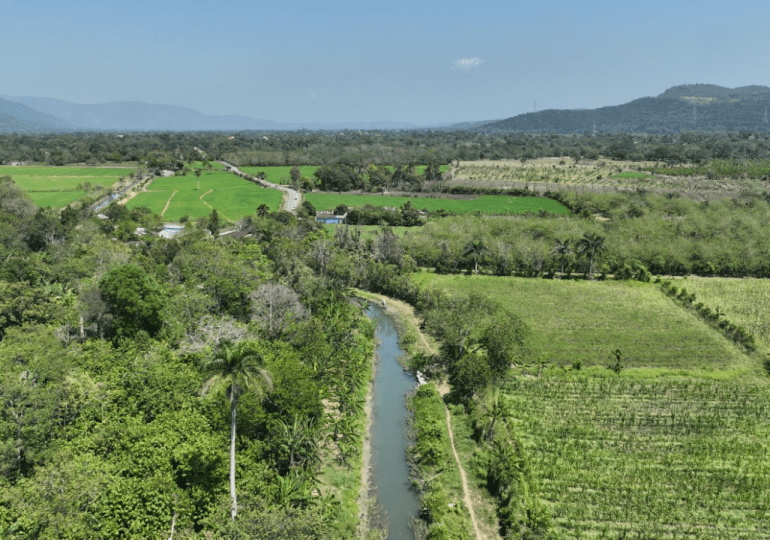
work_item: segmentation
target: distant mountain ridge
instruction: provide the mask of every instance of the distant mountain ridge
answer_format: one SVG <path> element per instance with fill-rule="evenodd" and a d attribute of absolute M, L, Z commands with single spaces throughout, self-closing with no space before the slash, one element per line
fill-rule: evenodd
<path fill-rule="evenodd" d="M 193 109 L 176 105 L 154 104 L 137 101 L 128 101 L 99 104 L 78 104 L 58 99 L 23 96 L 19 97 L 0 94 L 0 98 L 22 105 L 58 119 L 61 124 L 72 130 L 143 131 L 195 131 L 298 130 L 302 129 L 319 130 L 356 129 L 412 129 L 418 126 L 404 122 L 378 121 L 373 122 L 301 123 L 279 123 L 264 119 L 258 119 L 237 115 L 207 115 Z M 0 131 L 4 130 L 0 123 Z"/>
<path fill-rule="evenodd" d="M 594 109 L 566 110 L 546 110 L 534 113 L 528 113 L 484 125 L 475 130 L 481 132 L 505 132 L 509 131 L 569 133 L 598 132 L 675 132 L 689 130 L 727 130 L 770 131 L 766 110 L 770 105 L 770 86 L 747 86 L 732 89 L 716 85 L 704 84 L 692 84 L 672 87 L 656 97 L 648 97 L 637 99 L 625 104 Z"/>
<path fill-rule="evenodd" d="M 59 132 L 72 130 L 73 126 L 65 122 L 58 118 L 17 102 L 10 101 L 0 98 L 0 133 L 5 132 L 25 132 L 30 133 Z"/>

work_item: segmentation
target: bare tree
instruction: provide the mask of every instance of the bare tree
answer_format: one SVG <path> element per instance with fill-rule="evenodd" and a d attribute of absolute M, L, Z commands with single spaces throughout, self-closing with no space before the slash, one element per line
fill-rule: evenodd
<path fill-rule="evenodd" d="M 257 290 L 249 295 L 251 303 L 251 318 L 258 323 L 268 338 L 273 340 L 280 339 L 288 327 L 293 323 L 307 318 L 307 310 L 301 303 L 296 292 L 286 286 L 275 283 L 266 283 L 259 286 Z"/>
<path fill-rule="evenodd" d="M 217 350 L 222 343 L 237 343 L 248 338 L 252 337 L 247 326 L 230 317 L 214 317 L 210 315 L 206 315 L 201 320 L 197 327 L 187 335 L 180 347 L 180 351 L 184 353 L 202 353 Z"/>

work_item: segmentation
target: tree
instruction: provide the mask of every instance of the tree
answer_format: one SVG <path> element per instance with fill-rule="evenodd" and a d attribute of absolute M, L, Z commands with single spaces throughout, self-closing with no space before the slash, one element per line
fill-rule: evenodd
<path fill-rule="evenodd" d="M 292 323 L 307 318 L 307 311 L 301 303 L 297 294 L 292 289 L 277 283 L 264 283 L 258 289 L 250 294 L 252 320 L 257 321 L 267 336 L 272 340 L 280 339 L 285 331 Z"/>
<path fill-rule="evenodd" d="M 115 335 L 119 338 L 132 338 L 140 331 L 144 331 L 152 337 L 160 330 L 162 323 L 160 314 L 164 304 L 166 295 L 154 278 L 143 269 L 135 265 L 129 264 L 112 269 L 100 282 L 98 287 L 101 298 L 106 302 L 110 312 L 114 317 L 113 328 Z"/>
<path fill-rule="evenodd" d="M 217 210 L 213 209 L 208 221 L 207 227 L 213 236 L 217 236 L 219 232 L 221 225 Z"/>
<path fill-rule="evenodd" d="M 587 256 L 589 259 L 589 269 L 588 276 L 590 280 L 593 277 L 594 265 L 596 257 L 606 251 L 606 248 L 604 244 L 604 237 L 592 232 L 586 232 L 583 237 L 579 240 L 576 245 L 578 255 L 583 256 Z"/>
<path fill-rule="evenodd" d="M 230 404 L 231 427 L 230 432 L 230 493 L 232 501 L 231 516 L 234 521 L 237 513 L 237 503 L 235 479 L 236 408 L 238 399 L 247 389 L 261 396 L 272 386 L 272 381 L 268 372 L 264 367 L 266 361 L 257 349 L 257 344 L 253 341 L 242 341 L 237 343 L 227 342 L 222 343 L 214 355 L 207 360 L 202 366 L 202 371 L 208 376 L 200 393 L 205 394 L 214 389 L 224 387 L 226 397 Z"/>
<path fill-rule="evenodd" d="M 200 177 L 202 172 L 201 169 L 197 168 L 194 171 L 194 173 L 197 179 L 197 190 L 200 190 Z"/>
<path fill-rule="evenodd" d="M 476 239 L 469 242 L 465 247 L 462 254 L 464 256 L 472 256 L 474 263 L 474 274 L 478 274 L 478 261 L 482 256 L 490 250 L 487 247 L 481 239 Z"/>
<path fill-rule="evenodd" d="M 572 249 L 570 245 L 570 238 L 563 241 L 556 239 L 556 244 L 551 248 L 550 253 L 559 256 L 560 264 L 560 277 L 563 277 L 564 273 L 565 264 L 569 257 L 572 253 Z"/>
<path fill-rule="evenodd" d="M 267 204 L 263 203 L 262 202 L 257 209 L 257 215 L 262 218 L 267 217 L 270 211 L 270 210 Z"/>

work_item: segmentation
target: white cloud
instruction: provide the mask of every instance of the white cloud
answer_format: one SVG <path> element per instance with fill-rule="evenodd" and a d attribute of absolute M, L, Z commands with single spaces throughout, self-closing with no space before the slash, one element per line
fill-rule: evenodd
<path fill-rule="evenodd" d="M 467 58 L 456 60 L 453 65 L 453 70 L 467 70 L 475 68 L 481 65 L 484 61 L 482 59 L 475 57 Z"/>

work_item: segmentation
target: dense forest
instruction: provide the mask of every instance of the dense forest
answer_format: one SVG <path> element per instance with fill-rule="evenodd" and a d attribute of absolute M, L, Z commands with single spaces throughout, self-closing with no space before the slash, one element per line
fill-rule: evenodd
<path fill-rule="evenodd" d="M 368 131 L 318 132 L 245 132 L 232 135 L 213 133 L 161 133 L 0 135 L 0 164 L 9 164 L 14 161 L 54 165 L 73 163 L 98 164 L 133 162 L 154 169 L 182 170 L 186 163 L 201 158 L 196 148 L 204 150 L 210 159 L 222 159 L 243 166 L 304 165 L 342 165 L 360 173 L 369 165 L 408 165 L 447 164 L 456 160 L 507 159 L 527 160 L 540 157 L 559 156 L 593 159 L 601 155 L 620 160 L 653 160 L 671 164 L 708 162 L 713 159 L 770 159 L 770 133 L 745 131 L 685 132 L 673 134 L 617 133 L 591 133 L 587 132 L 574 135 L 510 133 L 488 134 L 464 132 Z"/>

